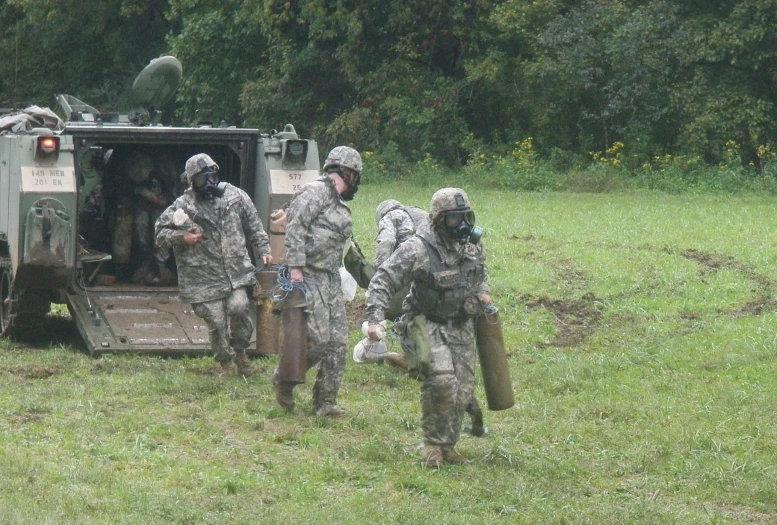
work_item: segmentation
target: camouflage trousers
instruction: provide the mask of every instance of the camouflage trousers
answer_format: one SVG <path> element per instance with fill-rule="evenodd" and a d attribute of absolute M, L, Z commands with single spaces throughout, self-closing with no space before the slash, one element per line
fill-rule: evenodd
<path fill-rule="evenodd" d="M 245 288 L 241 287 L 232 291 L 227 298 L 191 304 L 196 315 L 204 320 L 208 327 L 210 343 L 216 362 L 232 361 L 235 356 L 235 350 L 242 351 L 249 347 L 253 330 L 253 326 L 249 300 Z"/>
<path fill-rule="evenodd" d="M 307 329 L 307 369 L 318 367 L 317 375 L 313 389 L 313 405 L 314 410 L 327 405 L 334 406 L 345 369 L 346 359 L 348 330 L 340 277 L 338 272 L 317 271 L 304 267 L 303 273 L 308 294 L 309 305 L 306 309 Z M 277 379 L 277 368 L 273 376 Z"/>
<path fill-rule="evenodd" d="M 421 422 L 425 444 L 441 446 L 453 446 L 459 441 L 463 415 L 474 398 L 475 372 L 474 324 L 472 320 L 466 320 L 462 325 L 443 324 L 427 321 L 430 334 L 431 360 L 430 372 L 422 384 L 420 397 L 422 416 Z"/>
<path fill-rule="evenodd" d="M 139 259 L 145 262 L 149 261 L 153 258 L 158 264 L 163 265 L 169 258 L 170 254 L 170 250 L 164 250 L 156 246 L 154 240 L 154 224 L 161 214 L 163 210 L 148 211 L 146 210 L 137 210 L 134 215 L 133 220 L 138 243 Z"/>

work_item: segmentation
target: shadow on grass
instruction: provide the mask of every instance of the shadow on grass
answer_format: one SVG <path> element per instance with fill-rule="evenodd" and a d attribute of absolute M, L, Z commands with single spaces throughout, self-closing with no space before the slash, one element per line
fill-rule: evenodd
<path fill-rule="evenodd" d="M 54 346 L 60 346 L 69 347 L 80 352 L 87 352 L 87 348 L 72 318 L 56 314 L 49 314 L 37 321 L 13 326 L 8 335 L 8 339 L 12 344 L 21 346 L 29 350 L 46 350 Z"/>

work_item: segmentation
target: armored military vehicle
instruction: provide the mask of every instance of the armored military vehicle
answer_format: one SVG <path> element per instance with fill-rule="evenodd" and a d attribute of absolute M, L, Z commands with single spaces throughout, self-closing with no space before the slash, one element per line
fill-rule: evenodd
<path fill-rule="evenodd" d="M 159 109 L 174 93 L 183 73 L 179 60 L 170 56 L 153 60 L 138 76 L 133 86 L 135 108 L 127 114 L 105 114 L 67 94 L 57 97 L 65 115 L 59 125 L 16 125 L 0 135 L 0 334 L 7 334 L 12 325 L 34 328 L 36 321 L 49 312 L 51 303 L 66 304 L 90 352 L 148 352 L 162 355 L 209 353 L 207 327 L 178 296 L 173 255 L 154 253 L 153 222 L 169 203 L 186 188 L 181 179 L 186 159 L 199 152 L 208 153 L 220 166 L 220 179 L 240 187 L 251 196 L 267 230 L 271 212 L 285 205 L 298 186 L 319 176 L 319 157 L 316 141 L 300 138 L 290 123 L 280 132 L 263 133 L 257 130 L 200 122 L 190 127 L 162 126 Z"/>

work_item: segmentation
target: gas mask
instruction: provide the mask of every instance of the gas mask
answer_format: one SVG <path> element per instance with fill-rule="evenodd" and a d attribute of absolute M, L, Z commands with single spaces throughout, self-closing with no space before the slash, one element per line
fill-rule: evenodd
<path fill-rule="evenodd" d="M 346 191 L 341 194 L 341 198 L 345 201 L 351 201 L 354 197 L 358 190 L 361 175 L 360 172 L 356 172 L 352 171 L 353 177 L 349 183 L 349 178 L 345 176 L 342 172 L 339 171 L 337 172 L 348 187 Z"/>
<path fill-rule="evenodd" d="M 226 188 L 226 183 L 222 182 L 219 182 L 218 171 L 213 169 L 207 169 L 195 174 L 192 178 L 192 185 L 195 192 L 206 200 L 211 200 L 222 195 Z"/>
<path fill-rule="evenodd" d="M 476 245 L 482 236 L 483 232 L 481 228 L 475 226 L 475 215 L 473 211 L 469 209 L 461 210 L 449 211 L 444 214 L 442 221 L 442 226 L 445 232 L 461 244 L 471 243 Z"/>

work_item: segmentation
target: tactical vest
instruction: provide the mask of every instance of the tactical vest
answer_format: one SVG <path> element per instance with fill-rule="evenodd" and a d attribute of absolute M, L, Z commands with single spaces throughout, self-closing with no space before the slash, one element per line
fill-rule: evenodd
<path fill-rule="evenodd" d="M 450 319 L 457 321 L 463 320 L 467 317 L 462 307 L 466 299 L 474 295 L 479 286 L 485 281 L 485 265 L 481 255 L 474 259 L 464 259 L 458 265 L 449 265 L 445 263 L 438 249 L 434 234 L 424 227 L 417 234 L 424 242 L 430 261 L 430 270 L 425 280 L 418 280 L 414 281 L 411 301 L 414 307 L 422 313 L 429 319 L 436 322 L 446 322 Z"/>

